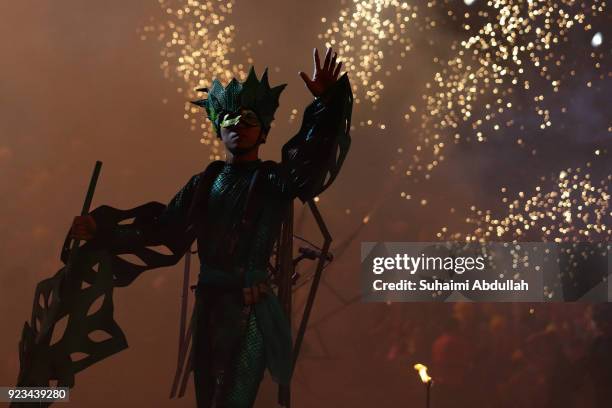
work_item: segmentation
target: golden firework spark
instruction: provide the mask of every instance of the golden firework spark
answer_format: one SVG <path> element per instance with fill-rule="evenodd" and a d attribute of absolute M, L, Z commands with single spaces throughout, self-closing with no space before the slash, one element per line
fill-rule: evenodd
<path fill-rule="evenodd" d="M 402 70 L 402 65 L 398 64 L 392 67 L 385 63 L 385 57 L 395 53 L 399 54 L 400 58 L 404 58 L 413 45 L 406 34 L 410 21 L 416 19 L 418 15 L 418 7 L 398 0 L 353 0 L 345 3 L 337 17 L 328 22 L 327 18 L 323 17 L 320 22 L 329 24 L 326 31 L 317 36 L 324 40 L 327 47 L 332 47 L 338 51 L 339 59 L 343 61 L 345 69 L 351 73 L 353 80 L 353 89 L 357 96 L 354 101 L 359 104 L 363 98 L 375 108 L 384 87 L 385 78 L 390 76 L 394 72 Z M 383 130 L 385 124 L 377 124 Z M 371 121 L 367 124 L 372 125 Z"/>
<path fill-rule="evenodd" d="M 470 208 L 471 214 L 464 222 L 473 227 L 471 232 L 465 234 L 459 233 L 449 234 L 447 226 L 437 233 L 437 238 L 444 239 L 464 240 L 468 242 L 504 241 L 539 240 L 545 242 L 565 243 L 588 242 L 608 242 L 612 234 L 610 227 L 612 215 L 610 208 L 610 193 L 609 188 L 612 182 L 612 173 L 598 180 L 588 172 L 592 165 L 589 161 L 583 168 L 568 168 L 561 171 L 550 182 L 551 187 L 546 192 L 542 186 L 537 186 L 530 195 L 520 192 L 512 201 L 503 196 L 502 201 L 506 206 L 506 214 L 501 217 L 494 217 L 491 210 L 480 210 L 474 206 Z M 500 190 L 504 194 L 509 190 L 504 187 Z"/>
<path fill-rule="evenodd" d="M 406 152 L 413 157 L 405 173 L 409 176 L 423 175 L 426 180 L 431 171 L 446 159 L 444 152 L 450 146 L 464 141 L 486 142 L 491 135 L 517 124 L 513 118 L 531 110 L 540 120 L 535 130 L 544 131 L 552 126 L 552 113 L 546 102 L 572 77 L 576 76 L 576 69 L 568 69 L 569 63 L 560 46 L 570 40 L 569 34 L 581 28 L 586 31 L 593 30 L 589 18 L 602 15 L 607 3 L 597 0 L 589 4 L 578 4 L 572 0 L 491 0 L 483 3 L 477 12 L 465 12 L 462 16 L 462 26 L 467 35 L 465 39 L 455 41 L 451 47 L 454 54 L 449 60 L 433 59 L 441 68 L 435 74 L 431 83 L 426 84 L 427 91 L 422 95 L 421 124 L 418 134 L 418 143 L 414 152 Z M 605 54 L 600 51 L 590 53 L 596 73 L 600 73 L 600 62 Z M 513 132 L 519 145 L 525 145 L 520 132 L 527 130 L 522 126 Z M 530 104 L 521 104 L 514 101 L 516 94 L 529 96 Z M 406 120 L 411 120 L 418 109 L 412 105 L 405 115 Z M 429 1 L 428 7 L 441 7 L 449 1 Z M 605 74 L 598 74 L 597 79 L 605 80 Z M 458 16 L 449 9 L 449 15 Z M 590 80 L 585 86 L 594 86 Z M 538 87 L 532 84 L 537 79 Z"/>
<path fill-rule="evenodd" d="M 245 79 L 247 67 L 241 63 L 236 64 L 232 62 L 237 51 L 235 43 L 236 28 L 231 22 L 231 17 L 235 4 L 234 0 L 221 1 L 181 0 L 159 0 L 159 5 L 165 14 L 164 21 L 159 23 L 154 22 L 143 28 L 141 38 L 144 40 L 150 37 L 156 38 L 162 46 L 160 53 L 162 61 L 160 66 L 166 78 L 178 82 L 177 91 L 186 98 L 184 118 L 189 121 L 191 130 L 201 132 L 201 143 L 210 147 L 210 160 L 217 160 L 221 158 L 221 147 L 213 131 L 199 110 L 188 102 L 202 95 L 195 95 L 195 88 L 210 86 L 210 81 L 215 77 L 225 83 L 236 75 Z M 239 48 L 249 65 L 253 62 L 248 49 L 253 45 L 248 43 Z"/>

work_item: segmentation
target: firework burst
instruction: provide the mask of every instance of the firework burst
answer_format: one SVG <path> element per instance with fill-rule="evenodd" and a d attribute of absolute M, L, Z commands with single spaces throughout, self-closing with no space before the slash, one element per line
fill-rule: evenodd
<path fill-rule="evenodd" d="M 217 78 L 226 83 L 236 75 L 241 78 L 246 77 L 248 67 L 241 63 L 233 63 L 238 50 L 235 43 L 236 27 L 230 22 L 236 1 L 232 0 L 222 2 L 210 0 L 206 1 L 194 0 L 159 0 L 159 5 L 165 15 L 163 22 L 153 23 L 143 28 L 141 38 L 145 40 L 150 37 L 155 38 L 161 45 L 160 55 L 162 60 L 160 66 L 165 77 L 178 84 L 176 90 L 186 98 L 184 118 L 189 121 L 191 130 L 201 132 L 201 143 L 210 147 L 210 160 L 218 160 L 221 156 L 221 148 L 209 123 L 201 118 L 201 113 L 188 102 L 196 98 L 195 89 L 208 86 L 211 78 Z M 253 62 L 249 50 L 253 44 L 247 43 L 238 48 L 248 65 Z"/>

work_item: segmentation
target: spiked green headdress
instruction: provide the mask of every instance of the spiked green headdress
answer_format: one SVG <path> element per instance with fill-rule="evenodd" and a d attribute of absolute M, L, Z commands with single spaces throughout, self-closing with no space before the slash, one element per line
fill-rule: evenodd
<path fill-rule="evenodd" d="M 219 80 L 215 79 L 210 89 L 201 87 L 198 91 L 208 92 L 208 98 L 194 101 L 192 103 L 205 109 L 208 117 L 211 121 L 219 137 L 221 124 L 226 114 L 238 112 L 242 108 L 249 109 L 255 112 L 263 130 L 267 133 L 274 118 L 274 114 L 279 105 L 279 96 L 287 84 L 280 85 L 273 88 L 269 87 L 267 68 L 259 81 L 252 66 L 245 82 L 240 83 L 235 77 L 224 88 Z"/>

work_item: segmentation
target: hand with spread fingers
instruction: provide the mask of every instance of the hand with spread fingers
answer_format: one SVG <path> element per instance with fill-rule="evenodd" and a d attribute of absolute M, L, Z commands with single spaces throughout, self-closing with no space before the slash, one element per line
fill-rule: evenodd
<path fill-rule="evenodd" d="M 318 49 L 314 48 L 314 73 L 312 79 L 304 72 L 300 70 L 299 74 L 312 94 L 316 97 L 320 97 L 336 82 L 341 71 L 342 62 L 337 62 L 337 53 L 331 53 L 333 52 L 331 48 L 327 49 L 323 66 L 321 66 Z"/>

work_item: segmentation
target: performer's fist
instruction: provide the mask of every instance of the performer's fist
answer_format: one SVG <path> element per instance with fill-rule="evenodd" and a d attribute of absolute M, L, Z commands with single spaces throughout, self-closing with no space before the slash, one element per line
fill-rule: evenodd
<path fill-rule="evenodd" d="M 73 221 L 70 234 L 71 238 L 79 240 L 90 240 L 93 238 L 96 231 L 96 224 L 94 218 L 89 215 L 84 216 L 76 216 Z"/>
<path fill-rule="evenodd" d="M 315 47 L 314 52 L 314 71 L 312 79 L 304 72 L 300 71 L 299 74 L 304 81 L 306 85 L 315 97 L 319 97 L 323 95 L 337 80 L 342 66 L 342 62 L 337 62 L 337 53 L 332 53 L 332 49 L 328 47 L 323 65 L 321 66 L 318 50 Z"/>

